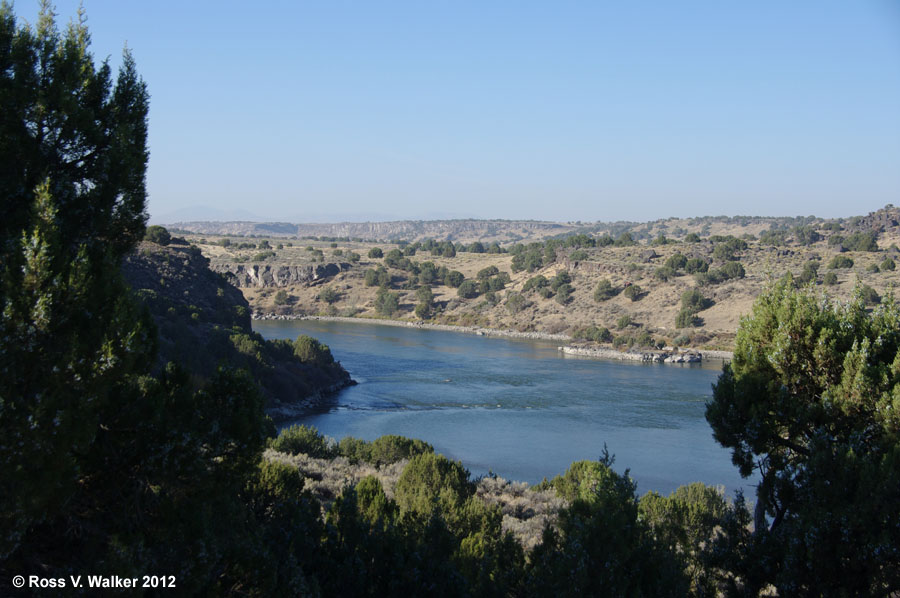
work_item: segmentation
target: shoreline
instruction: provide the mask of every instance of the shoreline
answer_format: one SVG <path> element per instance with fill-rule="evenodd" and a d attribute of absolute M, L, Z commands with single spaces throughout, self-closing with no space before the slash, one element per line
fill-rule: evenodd
<path fill-rule="evenodd" d="M 298 315 L 280 315 L 255 312 L 251 316 L 253 320 L 284 320 L 302 320 L 353 323 L 368 323 L 386 326 L 457 332 L 477 335 L 530 340 L 555 341 L 563 341 L 570 345 L 576 340 L 566 334 L 556 334 L 536 332 L 522 332 L 475 326 L 468 326 L 425 323 L 427 322 L 371 318 L 363 318 L 340 316 Z M 620 351 L 610 348 L 598 347 L 587 350 L 594 354 L 580 353 L 581 355 L 603 359 L 634 360 L 634 354 L 650 353 L 647 351 L 639 352 Z M 686 348 L 685 353 L 697 354 L 704 360 L 731 360 L 734 354 L 730 351 L 710 350 Z M 562 352 L 562 347 L 557 348 Z"/>

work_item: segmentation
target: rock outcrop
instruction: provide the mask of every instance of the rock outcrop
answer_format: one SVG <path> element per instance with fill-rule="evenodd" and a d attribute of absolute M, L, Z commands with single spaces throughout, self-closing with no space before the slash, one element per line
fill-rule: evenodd
<path fill-rule="evenodd" d="M 212 270 L 224 275 L 232 285 L 241 288 L 284 287 L 297 284 L 307 284 L 330 278 L 351 268 L 350 263 L 327 263 L 329 264 L 307 265 L 229 264 L 218 264 L 211 266 Z"/>
<path fill-rule="evenodd" d="M 269 413 L 275 418 L 296 416 L 330 393 L 354 383 L 339 362 L 334 362 L 326 346 L 315 360 L 306 362 L 296 356 L 294 346 L 288 341 L 267 341 L 252 330 L 250 306 L 240 291 L 226 281 L 226 277 L 208 269 L 209 261 L 196 248 L 185 245 L 161 245 L 145 242 L 123 261 L 123 274 L 138 298 L 150 311 L 159 333 L 158 371 L 169 362 L 177 363 L 197 378 L 199 385 L 221 365 L 246 369 L 253 375 L 266 399 Z"/>

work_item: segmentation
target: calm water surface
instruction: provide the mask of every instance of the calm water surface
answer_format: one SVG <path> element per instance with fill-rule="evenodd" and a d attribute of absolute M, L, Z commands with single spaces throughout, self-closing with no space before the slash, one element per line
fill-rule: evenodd
<path fill-rule="evenodd" d="M 695 481 L 725 486 L 729 496 L 739 487 L 752 496 L 752 481 L 742 480 L 730 460 L 730 453 L 715 443 L 703 412 L 713 384 L 720 372 L 721 364 L 685 365 L 646 364 L 562 356 L 557 350 L 558 343 L 474 336 L 470 334 L 358 323 L 308 321 L 256 321 L 253 328 L 267 338 L 293 338 L 306 333 L 327 344 L 358 384 L 339 393 L 316 413 L 297 420 L 337 439 L 348 435 L 371 440 L 388 433 L 423 439 L 449 458 L 458 459 L 476 476 L 492 471 L 502 477 L 534 483 L 563 472 L 572 461 L 599 458 L 605 444 L 616 459 L 615 470 L 629 468 L 641 494 L 651 489 L 667 494 L 678 486 Z"/>

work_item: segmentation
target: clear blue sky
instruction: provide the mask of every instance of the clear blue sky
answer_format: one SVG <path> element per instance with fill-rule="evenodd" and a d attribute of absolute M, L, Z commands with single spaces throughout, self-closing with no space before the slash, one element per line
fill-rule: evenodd
<path fill-rule="evenodd" d="M 296 221 L 347 218 L 423 218 L 441 216 L 594 221 L 722 214 L 848 216 L 900 202 L 900 4 L 894 0 L 827 0 L 550 2 L 248 2 L 84 0 L 96 58 L 118 63 L 126 40 L 151 93 L 149 193 L 152 217 L 194 206 L 246 211 L 264 218 Z M 61 25 L 75 14 L 77 1 L 56 1 Z M 37 2 L 17 0 L 17 14 L 33 21 Z"/>

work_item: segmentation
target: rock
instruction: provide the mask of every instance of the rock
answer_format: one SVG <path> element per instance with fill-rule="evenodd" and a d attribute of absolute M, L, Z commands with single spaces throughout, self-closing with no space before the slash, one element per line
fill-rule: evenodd
<path fill-rule="evenodd" d="M 332 277 L 351 268 L 350 263 L 331 263 L 327 264 L 287 266 L 289 265 L 245 264 L 219 264 L 212 266 L 212 270 L 223 274 L 228 278 L 229 282 L 240 288 L 252 288 L 284 287 L 296 284 L 308 284 Z"/>

